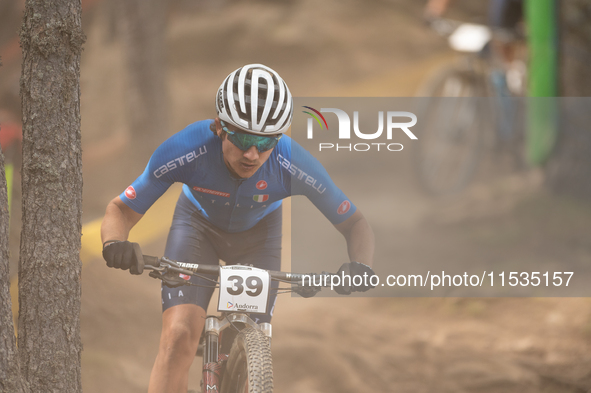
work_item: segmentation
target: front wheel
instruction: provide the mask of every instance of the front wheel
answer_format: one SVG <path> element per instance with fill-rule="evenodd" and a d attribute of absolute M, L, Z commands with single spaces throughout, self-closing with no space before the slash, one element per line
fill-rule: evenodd
<path fill-rule="evenodd" d="M 272 393 L 273 389 L 273 377 L 271 353 L 268 339 L 260 330 L 249 327 L 240 332 L 236 337 L 232 346 L 221 386 L 221 393 Z"/>
<path fill-rule="evenodd" d="M 482 94 L 479 77 L 474 71 L 451 67 L 444 70 L 431 79 L 421 93 L 419 116 L 422 120 L 421 134 L 413 152 L 414 167 L 420 184 L 427 193 L 437 196 L 451 195 L 460 191 L 471 181 L 479 161 L 486 122 L 486 100 L 481 98 Z"/>

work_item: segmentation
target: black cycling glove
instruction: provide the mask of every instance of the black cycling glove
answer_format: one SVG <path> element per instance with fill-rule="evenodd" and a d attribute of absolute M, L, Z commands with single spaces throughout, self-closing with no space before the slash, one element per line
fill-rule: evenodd
<path fill-rule="evenodd" d="M 321 289 L 321 287 L 314 286 L 292 285 L 292 288 L 294 292 L 305 298 L 309 298 L 315 296 Z"/>
<path fill-rule="evenodd" d="M 107 243 L 103 249 L 103 257 L 107 263 L 107 266 L 124 270 L 130 270 L 130 274 L 139 274 L 143 273 L 143 266 L 139 266 L 138 260 L 142 257 L 141 252 L 137 243 L 132 243 L 128 241 L 115 241 L 113 242 Z M 137 255 L 139 251 L 140 255 Z"/>
<path fill-rule="evenodd" d="M 365 292 L 371 289 L 375 288 L 375 286 L 371 284 L 371 277 L 375 275 L 375 273 L 372 268 L 364 264 L 357 262 L 351 262 L 349 263 L 344 263 L 336 274 L 341 278 L 340 286 L 333 286 L 336 293 L 343 295 L 348 295 L 354 292 Z M 347 276 L 350 277 L 351 282 L 350 283 Z M 356 278 L 355 276 L 361 276 Z M 354 285 L 359 284 L 361 285 Z"/>

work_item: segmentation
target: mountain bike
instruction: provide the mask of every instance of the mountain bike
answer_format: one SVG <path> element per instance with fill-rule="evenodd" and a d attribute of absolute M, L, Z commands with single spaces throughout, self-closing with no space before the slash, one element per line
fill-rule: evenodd
<path fill-rule="evenodd" d="M 197 355 L 203 357 L 202 380 L 202 393 L 273 393 L 273 375 L 271 349 L 272 326 L 268 323 L 258 324 L 252 320 L 249 313 L 266 313 L 272 280 L 292 285 L 288 288 L 278 288 L 278 293 L 295 292 L 305 297 L 314 296 L 321 288 L 330 286 L 329 273 L 307 275 L 265 270 L 243 265 L 219 266 L 177 262 L 164 257 L 155 257 L 145 255 L 137 260 L 138 271 L 150 270 L 149 276 L 162 280 L 165 285 L 175 287 L 183 285 L 195 285 L 188 280 L 193 276 L 199 276 L 209 281 L 220 290 L 218 310 L 222 312 L 221 316 L 207 315 Z M 202 274 L 219 274 L 219 280 L 212 280 Z M 135 255 L 142 255 L 138 247 Z M 323 280 L 325 285 L 315 285 Z"/>
<path fill-rule="evenodd" d="M 517 98 L 524 93 L 525 68 L 508 72 L 503 71 L 490 44 L 494 34 L 488 26 L 465 23 L 444 19 L 431 20 L 431 28 L 440 35 L 447 37 L 450 47 L 464 55 L 461 59 L 440 69 L 428 79 L 419 90 L 417 97 L 425 97 L 419 101 L 418 116 L 421 120 L 422 131 L 413 153 L 414 166 L 421 189 L 434 196 L 453 195 L 464 189 L 473 178 L 483 155 L 483 149 L 486 145 L 493 146 L 497 157 L 507 156 L 511 166 L 522 166 L 523 126 L 523 100 Z M 523 41 L 523 36 L 506 33 L 506 40 Z"/>

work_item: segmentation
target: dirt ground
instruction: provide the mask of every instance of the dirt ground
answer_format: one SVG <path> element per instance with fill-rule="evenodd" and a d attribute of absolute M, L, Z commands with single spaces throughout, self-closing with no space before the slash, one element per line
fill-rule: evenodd
<path fill-rule="evenodd" d="M 303 299 L 285 295 L 279 299 L 273 321 L 273 355 L 276 392 L 499 392 L 591 392 L 591 301 L 587 298 L 321 298 Z M 453 57 L 440 39 L 420 23 L 421 2 L 389 0 L 298 0 L 275 2 L 261 0 L 254 2 L 204 2 L 171 15 L 168 41 L 169 78 L 172 125 L 162 139 L 195 120 L 213 116 L 213 97 L 220 82 L 232 70 L 247 62 L 261 62 L 278 69 L 296 96 L 412 96 L 426 75 Z M 487 173 L 471 189 L 451 200 L 431 200 L 416 188 L 406 155 L 402 155 L 400 168 L 394 170 L 401 191 L 386 198 L 398 219 L 385 231 L 375 228 L 378 241 L 377 260 L 403 259 L 439 257 L 443 253 L 466 259 L 494 254 L 494 250 L 509 248 L 517 255 L 545 255 L 549 258 L 591 260 L 588 236 L 591 219 L 591 204 L 548 195 L 543 186 L 542 171 Z M 157 351 L 161 322 L 159 282 L 146 276 L 136 277 L 106 268 L 103 261 L 97 257 L 84 264 L 82 313 L 83 365 L 83 386 L 85 393 L 124 392 L 146 392 L 150 371 Z M 105 40 L 106 13 L 99 5 L 86 29 L 87 38 L 82 65 L 85 223 L 101 217 L 107 202 L 125 188 L 138 174 L 148 157 L 137 157 L 125 126 L 125 77 L 120 42 Z M 289 201 L 284 212 L 284 270 L 291 268 Z M 465 0 L 455 16 L 474 20 L 482 17 L 478 6 Z M 141 245 L 147 254 L 162 255 L 165 237 Z M 200 364 L 196 361 L 191 372 L 189 388 L 199 390 Z M 369 215 L 380 215 L 380 205 L 359 205 Z M 168 225 L 171 217 L 161 217 L 162 226 Z"/>

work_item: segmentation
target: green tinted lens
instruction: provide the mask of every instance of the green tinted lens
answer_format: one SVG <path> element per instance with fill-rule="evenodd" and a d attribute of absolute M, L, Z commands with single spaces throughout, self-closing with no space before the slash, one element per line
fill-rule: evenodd
<path fill-rule="evenodd" d="M 241 150 L 245 151 L 249 149 L 250 147 L 255 146 L 259 152 L 264 152 L 269 150 L 275 147 L 281 137 L 281 135 L 273 137 L 260 136 L 241 132 L 237 131 L 229 130 L 224 122 L 221 122 L 222 128 L 227 134 L 230 141 Z"/>
<path fill-rule="evenodd" d="M 273 148 L 277 145 L 279 138 L 273 137 L 266 137 L 235 132 L 227 134 L 230 141 L 240 149 L 244 151 L 249 149 L 250 147 L 255 146 L 259 152 L 264 152 L 269 150 Z"/>

